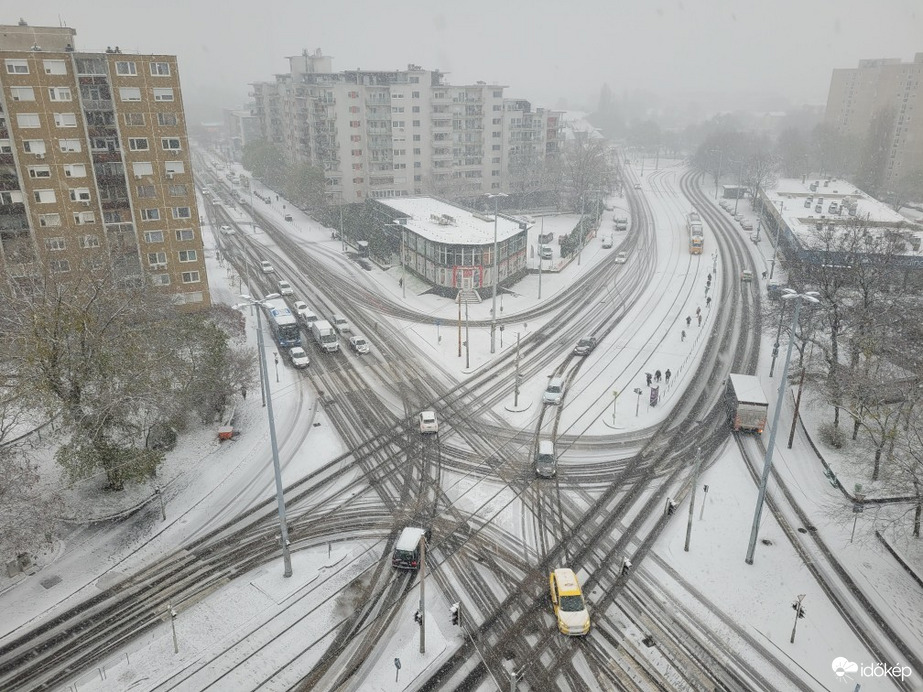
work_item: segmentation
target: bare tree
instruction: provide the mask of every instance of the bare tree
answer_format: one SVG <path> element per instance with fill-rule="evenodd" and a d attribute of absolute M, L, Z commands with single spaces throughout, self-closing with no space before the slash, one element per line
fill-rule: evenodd
<path fill-rule="evenodd" d="M 590 137 L 583 133 L 576 133 L 580 135 L 567 143 L 562 163 L 562 176 L 564 188 L 563 206 L 575 211 L 580 211 L 582 204 L 590 198 L 590 190 L 611 190 L 613 175 L 609 165 L 605 140 Z"/>

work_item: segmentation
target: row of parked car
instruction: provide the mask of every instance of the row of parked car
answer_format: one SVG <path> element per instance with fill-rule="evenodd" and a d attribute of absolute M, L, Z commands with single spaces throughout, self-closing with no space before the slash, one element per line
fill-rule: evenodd
<path fill-rule="evenodd" d="M 753 227 L 752 223 L 749 219 L 745 218 L 743 214 L 735 213 L 734 208 L 734 204 L 727 200 L 721 200 L 718 205 L 731 215 L 740 225 L 743 230 L 748 231 L 752 231 Z"/>

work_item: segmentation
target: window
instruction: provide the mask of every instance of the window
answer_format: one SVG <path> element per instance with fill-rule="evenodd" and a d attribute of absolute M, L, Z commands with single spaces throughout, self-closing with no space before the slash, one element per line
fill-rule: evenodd
<path fill-rule="evenodd" d="M 76 178 L 81 177 L 86 177 L 87 173 L 85 164 L 68 164 L 64 166 L 64 171 L 65 177 L 72 177 Z"/>
<path fill-rule="evenodd" d="M 350 121 L 349 125 L 353 128 L 358 128 L 362 125 L 360 121 Z"/>
<path fill-rule="evenodd" d="M 176 241 L 189 241 L 194 240 L 194 231 L 191 229 L 179 229 L 175 231 Z"/>
<path fill-rule="evenodd" d="M 174 93 L 172 88 L 154 88 L 153 90 L 154 100 L 158 102 L 170 102 L 174 101 Z"/>
<path fill-rule="evenodd" d="M 183 197 L 187 196 L 188 192 L 188 187 L 184 184 L 171 185 L 168 186 L 168 195 L 172 197 Z"/>
<path fill-rule="evenodd" d="M 35 202 L 43 204 L 52 203 L 56 203 L 56 194 L 54 189 L 44 189 L 42 190 L 35 190 L 33 193 Z"/>
<path fill-rule="evenodd" d="M 45 73 L 51 75 L 66 75 L 67 73 L 66 64 L 64 60 L 43 60 L 43 65 Z"/>
<path fill-rule="evenodd" d="M 89 188 L 71 188 L 69 191 L 69 196 L 72 201 L 91 201 L 90 192 Z"/>
<path fill-rule="evenodd" d="M 177 207 L 172 209 L 172 215 L 174 219 L 187 219 L 191 218 L 191 213 L 189 207 Z"/>
<path fill-rule="evenodd" d="M 421 148 L 416 147 L 414 148 L 413 149 L 413 154 L 416 155 L 421 155 Z"/>
<path fill-rule="evenodd" d="M 135 151 L 145 151 L 149 150 L 149 143 L 147 138 L 129 138 L 129 146 L 130 150 Z"/>
<path fill-rule="evenodd" d="M 155 208 L 151 208 L 147 209 L 141 209 L 141 219 L 146 221 L 159 220 L 160 216 L 159 209 Z"/>
<path fill-rule="evenodd" d="M 119 90 L 120 100 L 127 102 L 134 102 L 141 101 L 141 89 L 138 87 L 120 87 Z"/>
<path fill-rule="evenodd" d="M 156 286 L 165 286 L 170 284 L 170 274 L 151 274 L 150 277 L 152 284 Z"/>
<path fill-rule="evenodd" d="M 354 184 L 363 184 L 364 182 L 364 178 L 362 177 L 357 177 L 352 179 Z"/>
<path fill-rule="evenodd" d="M 350 151 L 353 156 L 362 156 L 362 149 L 354 149 Z"/>
<path fill-rule="evenodd" d="M 360 111 L 359 107 L 357 106 L 350 106 L 349 108 L 349 112 L 352 113 L 359 113 Z"/>
<path fill-rule="evenodd" d="M 156 198 L 156 187 L 153 185 L 138 185 L 137 188 L 137 196 L 140 198 Z"/>
<path fill-rule="evenodd" d="M 84 100 L 89 101 L 111 101 L 111 93 L 107 85 L 82 84 L 80 87 L 80 93 Z M 95 111 L 93 117 L 105 118 L 106 116 L 113 117 L 112 112 L 102 111 Z"/>
<path fill-rule="evenodd" d="M 170 64 L 166 62 L 150 62 L 150 72 L 152 76 L 170 76 L 171 72 L 170 68 Z"/>
<path fill-rule="evenodd" d="M 192 271 L 188 272 L 182 272 L 182 279 L 183 283 L 198 283 L 200 280 L 200 273 L 197 271 Z"/>
<path fill-rule="evenodd" d="M 412 91 L 411 94 L 412 98 L 420 98 L 420 92 L 418 91 Z"/>
<path fill-rule="evenodd" d="M 348 97 L 351 98 L 358 98 L 359 96 L 359 92 L 357 91 L 352 91 L 348 92 Z"/>
<path fill-rule="evenodd" d="M 39 216 L 39 223 L 41 227 L 59 227 L 61 224 L 60 214 L 43 214 Z"/>
<path fill-rule="evenodd" d="M 150 162 L 132 162 L 132 170 L 135 177 L 139 178 L 146 175 L 153 175 L 153 164 Z"/>
<path fill-rule="evenodd" d="M 145 126 L 145 117 L 144 113 L 127 113 L 123 114 L 124 125 L 131 126 Z"/>
<path fill-rule="evenodd" d="M 197 250 L 184 250 L 178 252 L 178 257 L 180 262 L 193 262 L 197 261 Z"/>
<path fill-rule="evenodd" d="M 10 87 L 11 97 L 13 101 L 34 101 L 35 99 L 34 89 L 31 87 Z"/>
<path fill-rule="evenodd" d="M 176 113 L 158 113 L 157 115 L 158 121 L 159 126 L 176 126 L 178 121 Z"/>
<path fill-rule="evenodd" d="M 83 249 L 96 248 L 100 247 L 99 239 L 97 235 L 90 234 L 88 235 L 84 235 L 80 237 L 80 247 Z"/>
<path fill-rule="evenodd" d="M 351 135 L 351 142 L 360 142 L 361 140 L 361 135 Z"/>
<path fill-rule="evenodd" d="M 362 170 L 364 164 L 360 163 L 355 163 L 351 166 L 353 170 Z"/>
<path fill-rule="evenodd" d="M 161 145 L 163 150 L 172 151 L 177 151 L 181 150 L 180 138 L 161 138 Z"/>
<path fill-rule="evenodd" d="M 17 127 L 22 129 L 29 128 L 38 128 L 41 126 L 39 116 L 37 113 L 21 113 L 16 115 Z"/>
<path fill-rule="evenodd" d="M 0 142 L 0 154 L 12 154 L 12 145 L 10 139 L 2 139 Z"/>
<path fill-rule="evenodd" d="M 413 106 L 412 108 L 412 112 L 415 113 L 420 113 L 420 107 L 418 106 Z"/>
<path fill-rule="evenodd" d="M 181 174 L 185 173 L 184 162 L 180 161 L 165 161 L 165 173 Z"/>
<path fill-rule="evenodd" d="M 29 74 L 29 68 L 27 60 L 17 59 L 5 59 L 6 71 L 9 74 Z"/>
<path fill-rule="evenodd" d="M 66 250 L 66 241 L 64 237 L 54 237 L 45 239 L 45 246 L 46 250 L 51 251 L 62 251 Z"/>
<path fill-rule="evenodd" d="M 29 173 L 29 177 L 34 179 L 39 178 L 51 178 L 50 167 L 46 165 L 41 166 L 29 166 L 28 169 Z"/>
<path fill-rule="evenodd" d="M 72 101 L 72 96 L 70 88 L 66 87 L 52 87 L 48 89 L 49 97 L 50 101 Z"/>
<path fill-rule="evenodd" d="M 154 267 L 159 267 L 166 266 L 167 261 L 166 252 L 154 252 L 147 254 L 149 266 Z"/>
<path fill-rule="evenodd" d="M 96 222 L 95 212 L 89 211 L 85 212 L 75 212 L 73 215 L 75 225 L 83 225 Z"/>
<path fill-rule="evenodd" d="M 61 152 L 78 152 L 82 151 L 82 145 L 79 139 L 59 139 L 59 148 Z"/>
<path fill-rule="evenodd" d="M 421 135 L 417 134 L 416 134 L 414 135 L 413 136 L 413 141 L 417 142 L 421 141 Z"/>
<path fill-rule="evenodd" d="M 413 120 L 412 122 L 412 126 L 415 127 L 420 127 L 421 125 L 421 121 L 419 120 Z"/>
<path fill-rule="evenodd" d="M 414 168 L 421 168 L 422 166 L 421 162 L 417 161 L 418 162 L 414 162 Z"/>
<path fill-rule="evenodd" d="M 77 127 L 76 117 L 75 113 L 55 113 L 54 115 L 56 127 Z"/>
<path fill-rule="evenodd" d="M 131 61 L 116 61 L 116 74 L 122 76 L 137 76 L 136 63 Z"/>
<path fill-rule="evenodd" d="M 149 231 L 144 233 L 144 238 L 145 242 L 150 243 L 162 243 L 164 240 L 164 235 L 163 231 Z"/>
<path fill-rule="evenodd" d="M 23 140 L 23 150 L 28 153 L 37 154 L 46 154 L 46 148 L 44 140 L 38 139 L 33 140 Z"/>
<path fill-rule="evenodd" d="M 70 272 L 69 261 L 65 259 L 60 260 L 50 260 L 49 265 L 50 269 L 54 272 L 59 273 Z"/>

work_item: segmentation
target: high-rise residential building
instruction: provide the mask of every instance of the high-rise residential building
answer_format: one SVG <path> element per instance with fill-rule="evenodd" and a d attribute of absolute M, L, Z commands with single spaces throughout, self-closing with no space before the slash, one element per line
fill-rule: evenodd
<path fill-rule="evenodd" d="M 272 82 L 254 82 L 252 93 L 263 136 L 280 147 L 293 163 L 304 163 L 324 168 L 326 193 L 331 203 L 432 194 L 453 197 L 510 190 L 516 179 L 534 175 L 535 169 L 560 153 L 563 147 L 562 113 L 534 107 L 526 100 L 504 98 L 504 87 L 483 82 L 458 87 L 446 83 L 444 73 L 409 64 L 406 70 L 382 71 L 360 70 L 333 72 L 332 59 L 318 51 L 288 58 L 290 69 Z"/>
<path fill-rule="evenodd" d="M 91 52 L 77 50 L 74 29 L 65 27 L 31 27 L 22 22 L 16 26 L 0 26 L 0 273 L 23 281 L 50 271 L 62 278 L 109 266 L 118 278 L 147 279 L 189 309 L 207 306 L 210 301 L 176 56 L 128 54 L 117 48 Z"/>
<path fill-rule="evenodd" d="M 903 63 L 898 59 L 882 59 L 862 60 L 856 69 L 835 69 L 832 75 L 825 116 L 825 123 L 863 143 L 869 159 L 877 169 L 869 182 L 885 191 L 902 177 L 923 168 L 923 114 L 914 112 L 917 105 L 923 106 L 920 98 L 923 73 L 923 53 L 917 53 L 912 63 Z"/>

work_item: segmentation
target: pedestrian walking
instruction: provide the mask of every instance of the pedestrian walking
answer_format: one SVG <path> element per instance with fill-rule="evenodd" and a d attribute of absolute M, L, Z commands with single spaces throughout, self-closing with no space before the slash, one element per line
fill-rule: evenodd
<path fill-rule="evenodd" d="M 685 342 L 684 341 L 686 336 L 686 334 L 685 330 L 682 330 L 681 333 L 681 341 Z"/>
<path fill-rule="evenodd" d="M 692 320 L 691 316 L 687 316 L 686 320 L 687 326 L 687 327 L 691 326 L 691 320 Z"/>
<path fill-rule="evenodd" d="M 241 386 L 240 391 L 243 399 L 246 400 L 246 398 L 247 390 L 245 386 Z"/>
<path fill-rule="evenodd" d="M 662 378 L 662 374 L 660 370 L 659 369 L 655 371 L 654 381 L 659 383 L 660 382 Z"/>
<path fill-rule="evenodd" d="M 698 326 L 701 326 L 702 317 L 700 313 L 698 316 Z"/>
<path fill-rule="evenodd" d="M 707 309 L 708 308 L 710 308 L 711 300 L 712 300 L 711 297 L 707 297 L 706 302 Z"/>
<path fill-rule="evenodd" d="M 710 286 L 711 285 L 706 285 L 705 291 L 705 295 L 707 296 Z"/>
<path fill-rule="evenodd" d="M 672 370 L 668 369 L 665 372 L 665 380 L 666 384 L 669 384 L 671 376 L 671 371 Z"/>
<path fill-rule="evenodd" d="M 700 317 L 701 313 L 701 309 L 699 305 L 696 310 L 696 316 L 699 317 Z"/>
<path fill-rule="evenodd" d="M 762 271 L 762 278 L 765 279 L 767 278 L 767 271 L 763 270 L 765 271 Z"/>
<path fill-rule="evenodd" d="M 652 374 L 650 373 L 645 373 L 646 377 L 646 382 L 647 386 L 651 386 L 652 382 Z"/>
<path fill-rule="evenodd" d="M 712 279 L 712 275 L 710 272 L 707 276 L 707 279 L 709 283 L 710 283 Z"/>

